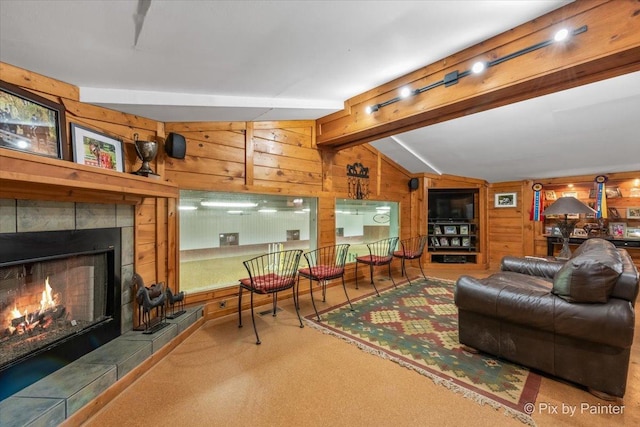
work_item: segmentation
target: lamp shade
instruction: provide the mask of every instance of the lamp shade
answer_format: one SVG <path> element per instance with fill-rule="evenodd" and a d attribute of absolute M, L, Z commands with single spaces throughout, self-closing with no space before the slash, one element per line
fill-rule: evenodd
<path fill-rule="evenodd" d="M 543 211 L 542 215 L 579 214 L 595 214 L 596 211 L 580 201 L 574 197 L 560 197 L 552 204 Z"/>

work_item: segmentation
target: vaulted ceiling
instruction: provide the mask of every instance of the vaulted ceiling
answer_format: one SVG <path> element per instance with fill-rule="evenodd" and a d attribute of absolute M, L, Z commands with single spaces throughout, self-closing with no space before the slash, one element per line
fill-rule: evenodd
<path fill-rule="evenodd" d="M 572 3 L 564 0 L 532 1 L 181 1 L 162 0 L 118 1 L 39 1 L 1 0 L 0 5 L 0 60 L 80 87 L 81 101 L 166 122 L 189 121 L 248 121 L 318 119 L 343 108 L 348 99 Z M 370 143 L 412 173 L 440 173 L 480 178 L 491 182 L 640 170 L 640 120 L 640 71 L 379 139 Z"/>

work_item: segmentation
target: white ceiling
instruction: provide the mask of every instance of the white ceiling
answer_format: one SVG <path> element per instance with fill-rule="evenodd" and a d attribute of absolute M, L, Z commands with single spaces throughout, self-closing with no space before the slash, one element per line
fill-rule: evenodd
<path fill-rule="evenodd" d="M 562 0 L 472 1 L 202 1 L 142 0 L 42 1 L 0 0 L 0 60 L 80 87 L 81 101 L 162 121 L 247 121 L 315 119 L 342 109 L 344 100 L 531 20 L 568 3 Z M 413 173 L 432 172 L 480 178 L 491 182 L 640 170 L 640 119 L 640 73 L 636 73 L 408 132 L 371 144 Z"/>

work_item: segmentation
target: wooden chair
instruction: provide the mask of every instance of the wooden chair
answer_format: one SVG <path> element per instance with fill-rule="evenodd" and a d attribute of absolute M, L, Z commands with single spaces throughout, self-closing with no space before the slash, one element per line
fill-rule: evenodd
<path fill-rule="evenodd" d="M 428 240 L 428 236 L 424 235 L 412 238 L 400 240 L 401 250 L 394 251 L 393 256 L 401 259 L 401 274 L 406 277 L 410 285 L 411 282 L 406 272 L 406 266 L 405 264 L 406 260 L 412 260 L 417 259 L 420 270 L 426 281 L 426 278 L 420 260 L 424 251 L 424 248 Z"/>
<path fill-rule="evenodd" d="M 393 253 L 396 247 L 398 241 L 398 237 L 394 237 L 367 244 L 369 255 L 361 256 L 356 258 L 356 289 L 358 289 L 358 275 L 357 270 L 360 263 L 369 265 L 370 271 L 371 283 L 379 297 L 379 293 L 373 279 L 374 266 L 388 265 L 389 272 L 389 276 L 395 287 L 396 285 L 391 273 L 391 263 L 393 259 Z"/>
<path fill-rule="evenodd" d="M 303 254 L 309 266 L 299 270 L 298 281 L 301 276 L 309 279 L 311 299 L 318 321 L 320 321 L 313 294 L 313 282 L 317 281 L 322 288 L 322 301 L 326 302 L 326 287 L 329 280 L 340 278 L 342 279 L 342 285 L 348 302 L 352 310 L 353 310 L 346 288 L 344 277 L 346 258 L 350 244 L 339 244 L 337 245 L 320 248 Z"/>
<path fill-rule="evenodd" d="M 273 302 L 273 315 L 275 318 L 277 311 L 277 293 L 289 289 L 293 289 L 294 306 L 300 323 L 300 328 L 304 328 L 298 308 L 297 297 L 295 290 L 296 280 L 300 260 L 303 250 L 284 250 L 255 257 L 243 262 L 243 263 L 250 277 L 240 279 L 238 303 L 239 327 L 242 327 L 242 316 L 241 311 L 243 290 L 249 290 L 251 297 L 251 313 L 252 321 L 256 338 L 256 344 L 261 344 L 256 327 L 254 309 L 254 294 L 272 294 Z"/>

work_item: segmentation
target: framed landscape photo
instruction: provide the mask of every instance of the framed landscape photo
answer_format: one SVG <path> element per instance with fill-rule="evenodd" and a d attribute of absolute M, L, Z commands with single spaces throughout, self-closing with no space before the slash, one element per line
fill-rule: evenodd
<path fill-rule="evenodd" d="M 82 126 L 72 123 L 71 126 L 71 132 L 74 160 L 77 163 L 115 171 L 124 172 L 124 155 L 122 141 Z"/>
<path fill-rule="evenodd" d="M 63 146 L 66 142 L 66 134 L 65 107 L 61 105 L 5 82 L 0 81 L 0 147 L 26 152 L 48 157 L 63 159 Z"/>
<path fill-rule="evenodd" d="M 640 207 L 628 207 L 627 210 L 626 215 L 628 219 L 640 219 Z"/>
<path fill-rule="evenodd" d="M 517 193 L 496 193 L 495 195 L 494 206 L 502 208 L 507 207 L 517 207 Z"/>
<path fill-rule="evenodd" d="M 458 234 L 465 234 L 463 235 L 469 234 L 469 230 L 468 225 L 461 225 L 460 228 L 460 233 Z"/>

